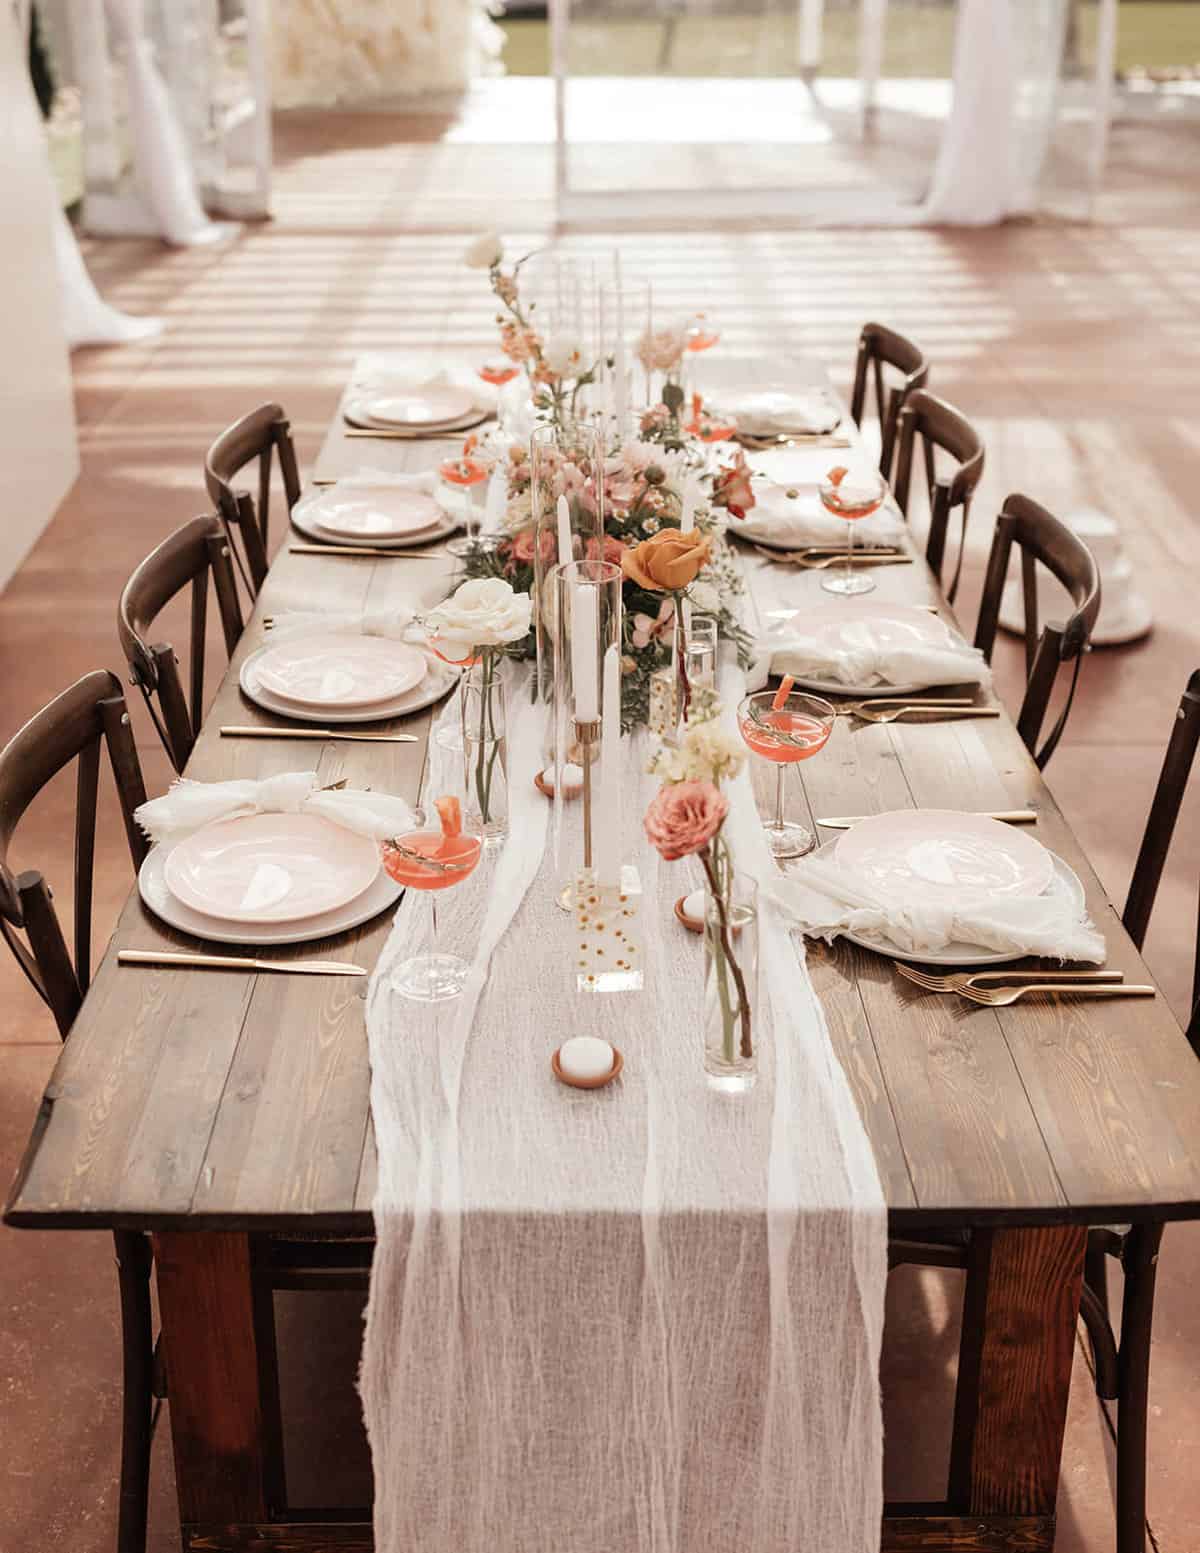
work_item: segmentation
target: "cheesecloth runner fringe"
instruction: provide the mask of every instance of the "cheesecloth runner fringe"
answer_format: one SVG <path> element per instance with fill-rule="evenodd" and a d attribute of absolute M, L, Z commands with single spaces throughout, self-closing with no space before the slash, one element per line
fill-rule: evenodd
<path fill-rule="evenodd" d="M 369 990 L 368 1027 L 379 1173 L 374 1208 L 377 1238 L 360 1384 L 375 1467 L 375 1547 L 390 1553 L 867 1553 L 878 1548 L 882 1504 L 878 1367 L 886 1270 L 885 1209 L 871 1151 L 806 973 L 802 945 L 763 907 L 758 1087 L 739 1098 L 710 1092 L 701 1066 L 701 940 L 678 928 L 671 903 L 700 880 L 690 863 L 663 863 L 642 839 L 641 816 L 658 783 L 644 774 L 646 735 L 625 741 L 624 860 L 637 860 L 644 890 L 646 989 L 639 994 L 576 994 L 570 918 L 560 910 L 547 828 L 552 806 L 532 787 L 544 738 L 541 714 L 518 690 L 510 730 L 510 838 L 499 857 L 438 898 L 440 946 L 474 958 L 472 981 L 461 999 L 427 1007 L 392 993 L 389 972 L 413 950 L 414 891 L 403 902 Z M 596 1033 L 624 1051 L 624 1077 L 601 1091 L 572 1091 L 552 1078 L 549 1057 L 565 1037 Z M 728 828 L 740 868 L 764 875 L 770 867 L 746 774 L 734 786 Z M 431 739 L 428 795 L 449 789 L 447 752 Z M 727 669 L 726 706 L 736 705 L 741 676 Z"/>

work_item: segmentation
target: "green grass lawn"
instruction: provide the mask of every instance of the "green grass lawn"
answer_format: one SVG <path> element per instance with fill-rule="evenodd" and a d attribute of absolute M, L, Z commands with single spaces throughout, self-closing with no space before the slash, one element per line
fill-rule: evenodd
<path fill-rule="evenodd" d="M 783 76 L 794 74 L 795 8 L 790 3 L 761 13 L 687 18 L 580 20 L 571 24 L 571 71 L 578 75 Z M 1135 0 L 1119 7 L 1118 69 L 1200 65 L 1200 0 Z M 885 76 L 949 75 L 955 11 L 942 5 L 893 4 L 889 17 L 884 66 Z M 501 22 L 509 40 L 503 56 L 508 73 L 515 75 L 539 75 L 549 73 L 548 23 L 516 17 Z M 826 12 L 823 73 L 834 77 L 857 74 L 857 11 L 831 8 Z M 1084 5 L 1080 30 L 1080 56 L 1086 69 L 1092 57 L 1097 15 L 1095 5 Z"/>

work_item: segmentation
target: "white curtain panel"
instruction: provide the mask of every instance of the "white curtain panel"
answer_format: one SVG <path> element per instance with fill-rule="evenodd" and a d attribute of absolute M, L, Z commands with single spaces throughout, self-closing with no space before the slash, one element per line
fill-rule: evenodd
<path fill-rule="evenodd" d="M 125 59 L 128 87 L 129 117 L 136 181 L 164 240 L 176 246 L 195 246 L 214 242 L 227 234 L 228 228 L 210 221 L 202 208 L 184 135 L 176 118 L 146 30 L 144 0 L 105 0 L 105 13 L 113 40 Z"/>

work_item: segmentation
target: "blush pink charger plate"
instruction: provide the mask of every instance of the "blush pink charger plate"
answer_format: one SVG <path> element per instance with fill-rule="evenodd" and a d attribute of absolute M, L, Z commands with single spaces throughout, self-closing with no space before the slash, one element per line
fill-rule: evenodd
<path fill-rule="evenodd" d="M 301 814 L 257 814 L 209 824 L 175 845 L 164 859 L 163 878 L 170 893 L 190 909 L 225 923 L 286 924 L 319 917 L 351 904 L 371 887 L 381 870 L 379 844 L 318 816 Z"/>
<path fill-rule="evenodd" d="M 428 668 L 428 661 L 420 650 L 390 638 L 329 632 L 288 639 L 269 645 L 255 657 L 254 670 L 258 683 L 281 700 L 306 710 L 364 708 L 396 700 L 421 682 Z"/>
<path fill-rule="evenodd" d="M 997 899 L 1032 898 L 1056 888 L 1068 892 L 1082 911 L 1083 890 L 1072 870 L 1033 837 L 986 817 L 946 810 L 898 810 L 864 819 L 821 851 L 876 886 L 914 902 L 978 904 Z M 931 964 L 1003 963 L 1021 956 L 968 945 L 951 945 L 942 951 L 901 957 Z M 883 953 L 900 953 L 882 939 L 847 933 L 848 939 Z"/>

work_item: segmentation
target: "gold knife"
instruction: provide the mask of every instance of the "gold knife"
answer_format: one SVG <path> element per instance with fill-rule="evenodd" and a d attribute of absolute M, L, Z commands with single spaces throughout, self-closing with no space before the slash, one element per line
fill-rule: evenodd
<path fill-rule="evenodd" d="M 1027 809 L 1023 810 L 972 812 L 974 817 L 982 817 L 1013 824 L 1026 824 L 1035 823 L 1038 818 L 1036 811 Z M 874 816 L 857 815 L 816 819 L 816 823 L 824 828 L 847 829 L 863 820 Z"/>
<path fill-rule="evenodd" d="M 237 726 L 225 725 L 220 728 L 221 736 L 235 737 L 356 741 L 394 743 L 418 743 L 418 736 L 410 734 L 392 734 L 346 731 L 338 729 L 310 728 L 279 728 L 257 725 Z"/>
<path fill-rule="evenodd" d="M 233 970 L 361 977 L 369 974 L 367 969 L 353 964 L 334 961 L 271 961 L 242 957 L 161 951 L 119 950 L 118 964 L 133 965 L 170 966 L 188 968 L 213 968 Z"/>
<path fill-rule="evenodd" d="M 307 544 L 289 543 L 289 553 L 337 557 L 342 556 L 368 556 L 382 558 L 438 558 L 445 552 L 414 549 L 355 546 Z"/>

